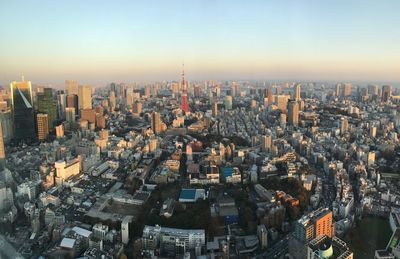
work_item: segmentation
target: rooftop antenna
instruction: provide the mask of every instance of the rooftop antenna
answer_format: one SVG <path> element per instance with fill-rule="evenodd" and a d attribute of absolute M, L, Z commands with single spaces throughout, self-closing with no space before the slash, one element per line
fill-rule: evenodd
<path fill-rule="evenodd" d="M 24 82 L 24 75 L 21 76 L 22 82 Z"/>

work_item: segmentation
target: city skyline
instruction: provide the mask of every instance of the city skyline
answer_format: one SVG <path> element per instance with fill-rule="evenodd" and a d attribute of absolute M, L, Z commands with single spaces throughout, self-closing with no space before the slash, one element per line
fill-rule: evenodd
<path fill-rule="evenodd" d="M 118 4 L 92 1 L 45 2 L 13 1 L 0 3 L 0 29 L 5 40 L 0 42 L 1 71 L 0 84 L 6 86 L 23 75 L 35 84 L 53 84 L 58 87 L 62 86 L 65 79 L 75 79 L 84 84 L 88 83 L 96 85 L 114 81 L 123 82 L 165 80 L 179 80 L 181 65 L 185 62 L 188 80 L 218 79 L 223 80 L 298 80 L 357 81 L 383 83 L 399 82 L 400 53 L 397 49 L 400 39 L 397 27 L 400 21 L 396 13 L 400 4 L 396 1 L 373 1 L 368 4 L 362 1 L 332 3 L 313 1 L 302 2 L 284 1 L 280 3 L 257 1 L 247 6 L 238 2 L 216 1 L 194 2 L 174 1 L 145 3 L 122 1 Z"/>

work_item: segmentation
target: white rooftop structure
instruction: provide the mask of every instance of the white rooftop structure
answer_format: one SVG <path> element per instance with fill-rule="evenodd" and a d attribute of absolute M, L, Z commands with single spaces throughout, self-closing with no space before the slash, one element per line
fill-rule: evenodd
<path fill-rule="evenodd" d="M 61 242 L 60 247 L 72 249 L 74 245 L 76 240 L 71 238 L 63 238 Z"/>

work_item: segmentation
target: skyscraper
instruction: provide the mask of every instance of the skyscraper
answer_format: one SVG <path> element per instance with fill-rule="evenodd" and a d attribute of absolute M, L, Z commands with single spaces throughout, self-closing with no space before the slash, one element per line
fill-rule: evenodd
<path fill-rule="evenodd" d="M 340 97 L 341 95 L 341 85 L 339 82 L 337 85 L 336 83 L 335 90 L 335 95 L 336 97 Z"/>
<path fill-rule="evenodd" d="M 301 92 L 300 83 L 296 83 L 298 84 L 295 84 L 294 89 L 294 99 L 295 101 L 299 101 L 301 98 Z"/>
<path fill-rule="evenodd" d="M 34 115 L 32 95 L 32 89 L 30 81 L 26 81 L 18 82 L 14 81 L 10 83 L 11 95 L 11 107 L 13 115 L 14 131 L 14 138 L 18 140 L 30 139 L 35 138 L 35 130 Z"/>
<path fill-rule="evenodd" d="M 296 127 L 298 126 L 299 110 L 299 105 L 297 101 L 290 101 L 288 107 L 289 107 L 288 112 L 288 120 L 289 124 L 290 124 Z"/>
<path fill-rule="evenodd" d="M 78 89 L 78 105 L 79 110 L 86 109 L 91 109 L 92 107 L 92 90 L 91 86 L 87 85 L 80 85 Z"/>
<path fill-rule="evenodd" d="M 57 118 L 60 119 L 65 119 L 65 110 L 67 103 L 67 95 L 63 92 L 65 91 L 57 91 Z"/>
<path fill-rule="evenodd" d="M 76 80 L 65 80 L 65 88 L 67 91 L 68 95 L 78 95 L 78 84 Z"/>
<path fill-rule="evenodd" d="M 341 120 L 341 126 L 340 124 L 341 130 L 341 134 L 343 134 L 347 132 L 348 132 L 348 119 L 346 117 L 342 117 Z"/>
<path fill-rule="evenodd" d="M 37 115 L 37 121 L 38 139 L 41 141 L 45 140 L 47 138 L 49 131 L 49 118 L 48 114 L 40 113 L 38 114 Z"/>
<path fill-rule="evenodd" d="M 3 135 L 2 124 L 0 120 L 0 171 L 2 171 L 4 169 L 5 165 L 5 153 L 4 140 Z"/>
<path fill-rule="evenodd" d="M 350 83 L 346 83 L 344 87 L 343 93 L 343 97 L 346 98 L 350 96 L 351 90 L 351 85 Z"/>
<path fill-rule="evenodd" d="M 391 96 L 392 92 L 392 87 L 389 85 L 383 85 L 382 88 L 382 102 L 388 102 Z"/>
<path fill-rule="evenodd" d="M 151 127 L 154 133 L 155 134 L 156 134 L 160 133 L 161 129 L 160 117 L 160 113 L 156 112 L 154 112 L 152 113 L 151 122 Z"/>
<path fill-rule="evenodd" d="M 4 111 L 0 112 L 0 119 L 2 127 L 2 134 L 4 143 L 6 143 L 10 142 L 13 137 L 14 132 L 12 118 L 12 113 L 9 109 L 8 111 Z"/>
<path fill-rule="evenodd" d="M 71 123 L 75 123 L 75 118 L 76 114 L 75 109 L 74 107 L 67 107 L 65 110 L 66 117 L 66 121 Z"/>
<path fill-rule="evenodd" d="M 113 111 L 114 111 L 114 110 L 116 106 L 116 96 L 114 91 L 112 91 L 111 90 L 109 99 L 110 103 L 110 110 Z"/>
<path fill-rule="evenodd" d="M 56 102 L 53 97 L 53 89 L 51 88 L 44 88 L 44 90 L 42 93 L 38 93 L 37 96 L 37 102 L 38 112 L 40 113 L 44 113 L 48 115 L 48 129 L 49 131 L 53 130 L 57 119 L 57 106 Z"/>
<path fill-rule="evenodd" d="M 182 87 L 181 104 L 181 109 L 186 113 L 190 111 L 187 98 L 187 89 L 186 82 L 184 76 L 184 70 L 182 70 Z"/>
<path fill-rule="evenodd" d="M 278 108 L 279 109 L 280 109 L 282 113 L 286 113 L 287 111 L 287 105 L 288 99 L 286 95 L 277 95 L 276 97 L 276 101 Z"/>
<path fill-rule="evenodd" d="M 270 87 L 266 89 L 266 95 L 268 102 L 267 104 L 270 105 L 272 105 L 274 101 L 274 96 L 272 92 L 272 88 Z"/>
<path fill-rule="evenodd" d="M 74 108 L 75 110 L 76 116 L 78 113 L 78 96 L 76 95 L 68 95 L 66 99 L 66 107 L 70 108 Z"/>
<path fill-rule="evenodd" d="M 312 240 L 319 237 L 326 236 L 330 238 L 333 238 L 335 234 L 332 213 L 328 208 L 320 208 L 304 216 L 296 222 L 293 235 L 294 238 L 290 240 L 289 249 L 290 254 L 296 258 L 306 258 L 307 248 L 307 244 Z"/>

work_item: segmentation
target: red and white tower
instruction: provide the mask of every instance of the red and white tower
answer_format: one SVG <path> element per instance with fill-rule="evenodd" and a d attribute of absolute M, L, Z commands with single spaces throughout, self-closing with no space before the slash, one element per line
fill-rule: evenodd
<path fill-rule="evenodd" d="M 184 69 L 182 69 L 182 86 L 181 103 L 181 109 L 186 113 L 190 111 L 187 98 L 187 89 L 186 82 L 184 76 Z"/>

